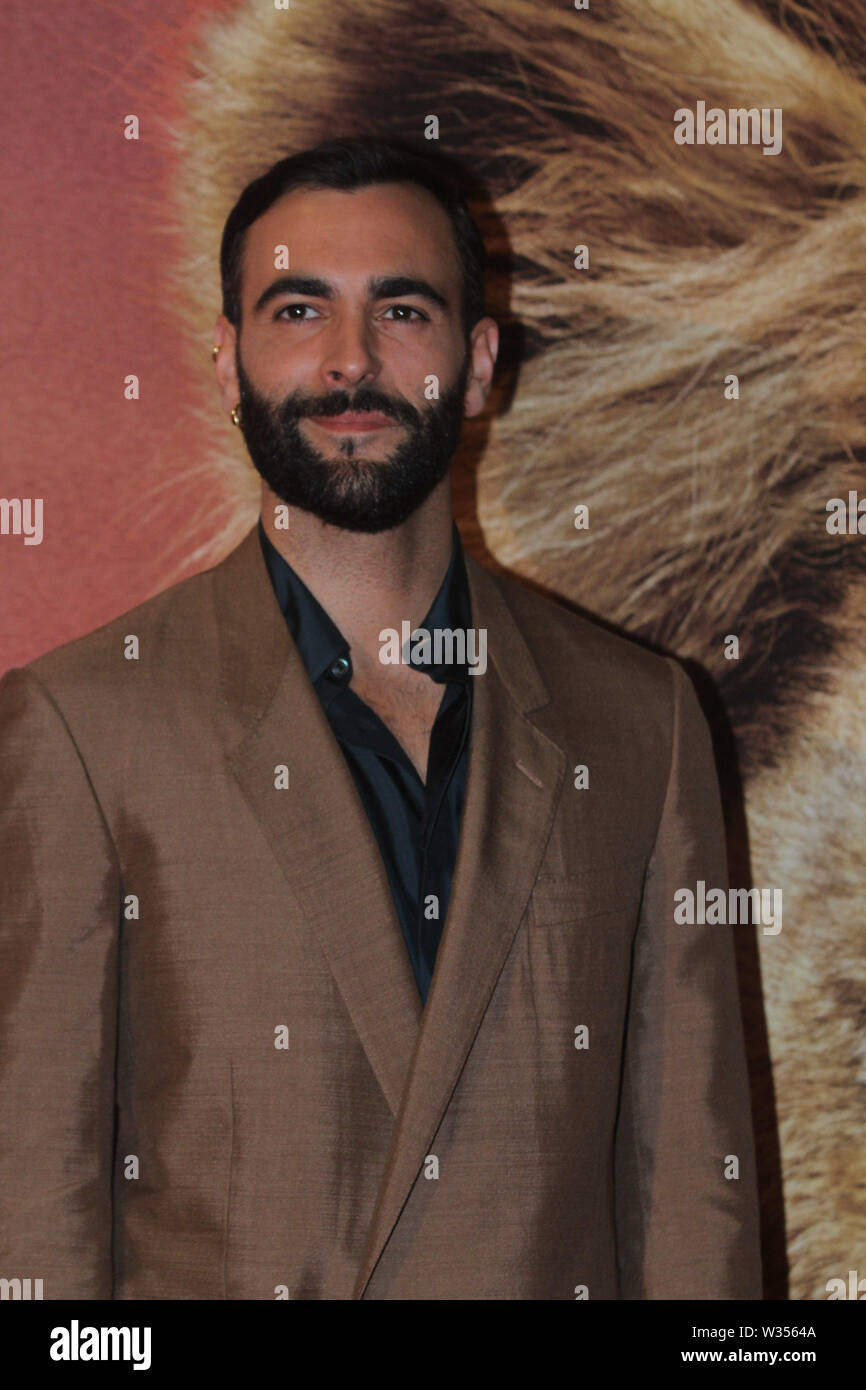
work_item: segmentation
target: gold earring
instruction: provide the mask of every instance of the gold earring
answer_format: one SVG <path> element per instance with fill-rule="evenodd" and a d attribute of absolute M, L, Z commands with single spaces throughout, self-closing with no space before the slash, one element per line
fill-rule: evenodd
<path fill-rule="evenodd" d="M 239 404 L 232 408 L 231 414 L 231 418 L 234 425 L 240 427 L 240 404 Z"/>
<path fill-rule="evenodd" d="M 212 357 L 215 361 L 219 353 L 220 349 L 220 345 L 214 345 L 212 348 Z"/>

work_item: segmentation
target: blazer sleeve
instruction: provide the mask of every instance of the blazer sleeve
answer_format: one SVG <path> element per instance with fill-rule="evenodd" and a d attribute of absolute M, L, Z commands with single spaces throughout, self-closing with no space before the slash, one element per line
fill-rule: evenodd
<path fill-rule="evenodd" d="M 615 1208 L 620 1296 L 626 1299 L 762 1299 L 762 1287 L 757 1186 L 750 1099 L 731 925 L 676 924 L 674 893 L 704 880 L 706 887 L 728 889 L 724 824 L 709 730 L 689 680 L 676 662 L 667 660 L 673 674 L 673 730 L 669 778 L 655 843 L 648 867 L 635 940 L 615 1146 Z"/>
<path fill-rule="evenodd" d="M 85 767 L 61 714 L 33 672 L 15 668 L 0 680 L 0 1277 L 42 1279 L 44 1299 L 110 1299 L 112 1295 L 112 1187 L 118 943 L 121 885 L 115 850 Z"/>

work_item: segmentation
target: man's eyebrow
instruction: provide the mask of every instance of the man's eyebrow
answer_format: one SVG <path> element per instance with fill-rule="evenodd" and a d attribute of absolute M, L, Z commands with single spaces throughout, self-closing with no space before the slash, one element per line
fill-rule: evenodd
<path fill-rule="evenodd" d="M 444 295 L 424 279 L 401 275 L 372 277 L 367 284 L 367 293 L 371 298 L 378 299 L 414 296 L 426 299 L 447 313 L 450 307 Z M 300 275 L 286 275 L 275 280 L 264 290 L 253 306 L 252 314 L 258 314 L 274 299 L 284 294 L 299 294 L 317 298 L 330 299 L 335 298 L 335 290 L 332 284 L 320 278 Z"/>
<path fill-rule="evenodd" d="M 367 289 L 369 296 L 376 299 L 414 296 L 426 299 L 447 312 L 450 306 L 444 295 L 424 279 L 400 275 L 382 276 L 368 280 Z"/>
<path fill-rule="evenodd" d="M 333 287 L 327 282 L 319 278 L 299 275 L 286 275 L 278 278 L 265 289 L 253 306 L 253 313 L 257 314 L 273 299 L 288 293 L 301 294 L 313 297 L 331 299 L 334 295 Z"/>

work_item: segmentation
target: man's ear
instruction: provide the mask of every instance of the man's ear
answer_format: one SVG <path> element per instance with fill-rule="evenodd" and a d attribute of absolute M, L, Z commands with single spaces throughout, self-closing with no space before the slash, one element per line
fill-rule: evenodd
<path fill-rule="evenodd" d="M 229 417 L 233 407 L 238 405 L 240 398 L 240 390 L 236 367 L 236 350 L 237 336 L 235 328 L 225 315 L 220 314 L 216 321 L 213 340 L 214 347 L 218 347 L 219 351 L 213 355 L 218 387 L 223 410 Z"/>
<path fill-rule="evenodd" d="M 466 386 L 464 412 L 467 418 L 479 415 L 483 410 L 491 388 L 499 345 L 499 331 L 497 322 L 487 315 L 476 323 L 470 333 L 470 370 Z"/>

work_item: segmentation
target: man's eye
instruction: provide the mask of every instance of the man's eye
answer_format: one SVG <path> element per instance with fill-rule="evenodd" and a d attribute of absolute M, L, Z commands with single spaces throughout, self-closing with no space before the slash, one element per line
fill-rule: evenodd
<path fill-rule="evenodd" d="M 300 310 L 312 310 L 313 306 L 303 303 L 292 303 L 282 306 L 274 316 L 277 320 L 289 311 Z M 289 318 L 300 322 L 305 321 L 306 316 L 302 317 L 299 315 L 289 314 Z M 314 314 L 317 311 L 313 310 Z"/>
<path fill-rule="evenodd" d="M 318 311 L 310 304 L 298 302 L 284 305 L 274 314 L 275 319 L 283 318 L 287 321 L 303 322 L 308 320 L 307 310 L 318 317 Z M 385 312 L 386 316 L 395 313 L 398 317 L 392 321 L 405 322 L 427 321 L 427 315 L 413 306 L 402 304 L 391 305 Z"/>
<path fill-rule="evenodd" d="M 394 310 L 398 311 L 402 314 L 415 314 L 419 320 L 425 320 L 427 316 L 413 306 L 402 304 L 397 304 L 389 307 L 386 313 L 390 313 Z M 414 321 L 410 319 L 401 319 L 400 321 Z"/>

